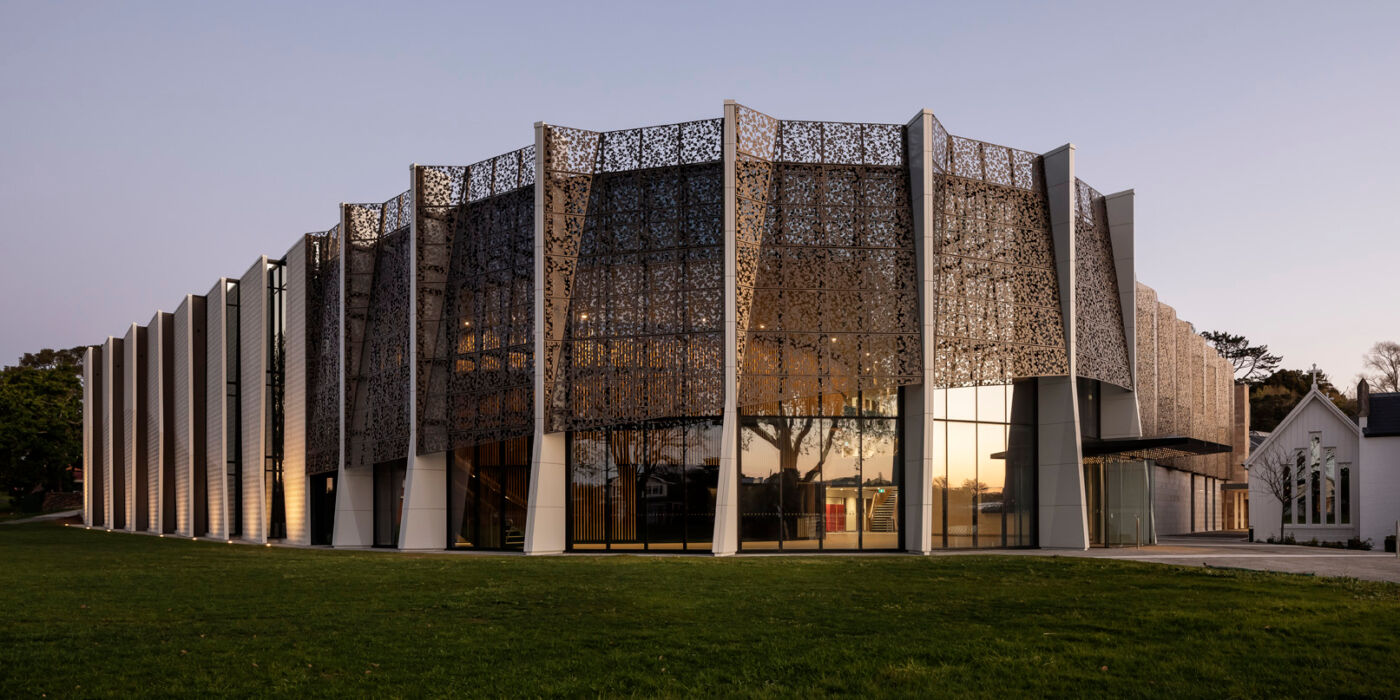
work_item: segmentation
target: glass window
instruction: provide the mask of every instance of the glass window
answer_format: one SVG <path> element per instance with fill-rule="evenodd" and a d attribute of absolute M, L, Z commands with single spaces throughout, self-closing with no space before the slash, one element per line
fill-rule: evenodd
<path fill-rule="evenodd" d="M 709 550 L 712 546 L 715 496 L 718 472 L 720 428 L 713 419 L 652 422 L 630 426 L 570 433 L 569 498 L 569 547 L 576 550 L 595 549 L 688 549 Z"/>
<path fill-rule="evenodd" d="M 966 548 L 975 546 L 974 533 L 975 500 L 973 491 L 976 481 L 977 455 L 977 427 L 976 423 L 948 422 L 947 427 L 947 472 L 946 527 L 948 548 Z"/>
<path fill-rule="evenodd" d="M 744 549 L 778 548 L 781 512 L 781 492 L 779 485 L 782 457 L 780 449 L 781 433 L 772 430 L 770 425 L 746 424 L 741 429 L 740 524 L 740 536 Z"/>
<path fill-rule="evenodd" d="M 974 387 L 967 387 L 963 388 L 953 388 L 946 390 L 947 402 L 946 416 L 948 420 L 956 420 L 973 421 L 977 420 L 977 404 L 978 389 Z"/>
<path fill-rule="evenodd" d="M 864 422 L 861 440 L 861 461 L 862 547 L 866 549 L 899 549 L 899 536 L 902 517 L 900 495 L 897 431 L 898 426 L 896 420 L 869 420 Z"/>
<path fill-rule="evenodd" d="M 1087 439 L 1099 439 L 1101 435 L 1100 426 L 1100 406 L 1099 402 L 1100 386 L 1098 381 L 1078 377 L 1077 381 L 1080 427 L 1081 435 Z"/>
<path fill-rule="evenodd" d="M 1320 433 L 1312 433 L 1310 440 L 1310 489 L 1309 494 L 1310 508 L 1309 524 L 1322 524 L 1322 500 L 1321 467 Z"/>
<path fill-rule="evenodd" d="M 900 545 L 900 467 L 898 447 L 898 393 L 857 394 L 855 399 L 833 403 L 826 400 L 785 402 L 774 415 L 745 417 L 741 430 L 740 481 L 740 532 L 742 549 L 898 549 Z M 826 409 L 836 404 L 848 411 L 839 418 Z M 823 415 L 813 415 L 818 405 Z M 877 417 L 873 414 L 893 414 L 889 417 Z"/>
<path fill-rule="evenodd" d="M 1010 421 L 1006 408 L 1006 385 L 977 387 L 977 420 L 983 422 L 1005 423 Z"/>
<path fill-rule="evenodd" d="M 1300 525 L 1307 524 L 1307 509 L 1306 505 L 1307 479 L 1306 455 L 1303 449 L 1296 452 L 1296 467 L 1294 477 L 1294 522 Z"/>
<path fill-rule="evenodd" d="M 932 423 L 934 459 L 932 482 L 933 519 L 931 545 L 938 548 L 1005 547 L 1033 545 L 1035 534 L 1036 391 L 1034 379 L 1003 385 L 948 389 L 948 420 L 936 420 Z"/>
<path fill-rule="evenodd" d="M 976 546 L 1004 547 L 1005 519 L 1003 496 L 1006 466 L 1006 424 L 978 424 L 978 469 L 974 492 L 976 503 L 977 539 Z"/>
<path fill-rule="evenodd" d="M 530 439 L 523 437 L 454 449 L 449 472 L 449 545 L 453 547 L 518 550 L 523 548 L 528 504 L 528 484 L 530 457 Z"/>
<path fill-rule="evenodd" d="M 1342 525 L 1351 523 L 1350 514 L 1350 463 L 1346 462 L 1342 462 L 1339 466 L 1339 480 L 1341 521 Z"/>
<path fill-rule="evenodd" d="M 1334 447 L 1327 447 L 1325 451 L 1324 464 L 1324 480 L 1325 515 L 1327 524 L 1336 524 L 1336 463 Z"/>
<path fill-rule="evenodd" d="M 1284 524 L 1293 524 L 1293 499 L 1292 495 L 1293 485 L 1293 474 L 1300 470 L 1303 462 L 1303 451 L 1298 449 L 1295 453 L 1294 464 L 1289 474 L 1285 477 L 1283 487 L 1282 518 Z M 1280 533 L 1281 540 L 1284 533 Z"/>
<path fill-rule="evenodd" d="M 944 548 L 949 546 L 946 539 L 945 516 L 947 497 L 947 421 L 935 420 L 930 427 L 932 434 L 932 466 L 931 470 L 932 492 L 931 497 L 932 511 L 930 527 L 931 531 L 931 546 L 935 548 Z"/>
<path fill-rule="evenodd" d="M 404 481 L 406 470 L 406 460 L 395 460 L 387 462 L 375 464 L 373 468 L 373 545 L 377 547 L 397 547 L 401 520 Z"/>

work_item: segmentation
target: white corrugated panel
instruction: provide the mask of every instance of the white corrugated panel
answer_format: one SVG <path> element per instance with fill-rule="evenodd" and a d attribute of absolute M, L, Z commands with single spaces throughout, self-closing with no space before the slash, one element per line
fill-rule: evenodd
<path fill-rule="evenodd" d="M 263 256 L 242 277 L 239 287 L 239 333 L 241 372 L 240 377 L 241 427 L 242 533 L 244 539 L 260 542 L 266 541 L 266 500 L 264 472 L 264 434 L 266 403 L 266 319 L 264 311 L 267 295 L 266 260 Z"/>
<path fill-rule="evenodd" d="M 176 533 L 186 536 L 192 535 L 192 504 L 191 481 L 193 465 L 192 443 L 193 423 L 192 407 L 193 383 L 192 347 L 193 337 L 191 297 L 186 296 L 175 313 L 173 326 L 174 358 L 174 393 L 175 429 L 174 452 L 176 483 Z"/>
<path fill-rule="evenodd" d="M 284 444 L 283 478 L 288 543 L 309 544 L 305 466 L 306 362 L 306 242 L 301 238 L 286 255 L 284 335 L 285 339 Z"/>
<path fill-rule="evenodd" d="M 225 405 L 227 388 L 226 383 L 227 361 L 224 341 L 227 314 L 225 281 L 221 279 L 207 294 L 207 316 L 206 333 L 207 343 L 206 366 L 206 483 L 208 494 L 208 535 L 222 539 L 227 536 L 227 512 L 226 487 L 227 481 Z"/>

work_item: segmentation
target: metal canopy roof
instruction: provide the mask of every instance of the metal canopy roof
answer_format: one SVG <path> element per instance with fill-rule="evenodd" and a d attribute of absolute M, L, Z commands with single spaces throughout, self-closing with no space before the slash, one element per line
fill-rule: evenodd
<path fill-rule="evenodd" d="M 1084 463 L 1098 463 L 1149 460 L 1161 460 L 1179 457 L 1190 457 L 1230 452 L 1232 448 L 1228 445 L 1182 436 L 1164 436 L 1147 438 L 1110 439 L 1091 442 L 1087 441 L 1083 444 Z"/>

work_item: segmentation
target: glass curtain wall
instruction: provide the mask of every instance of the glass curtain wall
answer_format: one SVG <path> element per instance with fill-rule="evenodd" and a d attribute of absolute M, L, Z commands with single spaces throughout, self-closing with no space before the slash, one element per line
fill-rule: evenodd
<path fill-rule="evenodd" d="M 285 343 L 284 332 L 285 306 L 284 261 L 270 262 L 266 269 L 268 300 L 267 306 L 266 365 L 265 390 L 269 407 L 264 413 L 265 448 L 264 461 L 265 500 L 264 507 L 268 517 L 268 537 L 274 539 L 286 538 L 285 497 L 283 475 L 285 432 Z"/>
<path fill-rule="evenodd" d="M 531 450 L 530 437 L 517 438 L 483 443 L 453 450 L 448 484 L 449 504 L 449 547 L 456 548 L 503 550 L 522 550 L 524 545 L 526 526 Z"/>
<path fill-rule="evenodd" d="M 706 418 L 669 420 L 569 433 L 568 540 L 572 550 L 671 550 L 708 551 L 712 550 L 721 433 L 720 421 Z"/>
<path fill-rule="evenodd" d="M 1107 462 L 1094 461 L 1084 463 L 1084 472 L 1090 544 L 1102 546 L 1132 546 L 1152 543 L 1152 490 L 1151 463 L 1147 461 Z"/>
<path fill-rule="evenodd" d="M 398 543 L 402 512 L 403 492 L 406 473 L 406 459 L 400 459 L 375 464 L 373 468 L 373 506 L 374 510 L 373 547 L 396 547 Z"/>
<path fill-rule="evenodd" d="M 313 545 L 330 545 L 332 541 L 335 511 L 335 472 L 312 475 L 308 478 L 309 502 L 310 542 Z"/>
<path fill-rule="evenodd" d="M 225 331 L 224 335 L 226 366 L 225 418 L 226 488 L 228 503 L 228 537 L 241 536 L 243 529 L 242 486 L 242 430 L 241 379 L 240 298 L 238 281 L 228 280 L 226 286 Z"/>
<path fill-rule="evenodd" d="M 936 390 L 933 430 L 932 523 L 932 548 L 979 548 L 1030 547 L 1036 544 L 1036 380 L 1026 379 L 1007 384 Z"/>
<path fill-rule="evenodd" d="M 822 549 L 844 550 L 899 549 L 901 525 L 900 492 L 902 476 L 899 448 L 899 393 L 894 391 L 820 395 L 815 398 L 780 402 L 742 417 L 740 440 L 740 548 L 747 551 Z"/>

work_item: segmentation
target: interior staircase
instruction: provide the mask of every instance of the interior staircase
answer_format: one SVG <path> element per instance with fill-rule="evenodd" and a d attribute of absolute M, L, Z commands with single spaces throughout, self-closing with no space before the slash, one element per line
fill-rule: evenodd
<path fill-rule="evenodd" d="M 898 494 L 894 491 L 883 494 L 884 498 L 876 503 L 870 519 L 870 532 L 897 532 L 898 528 L 897 510 L 898 504 Z"/>

